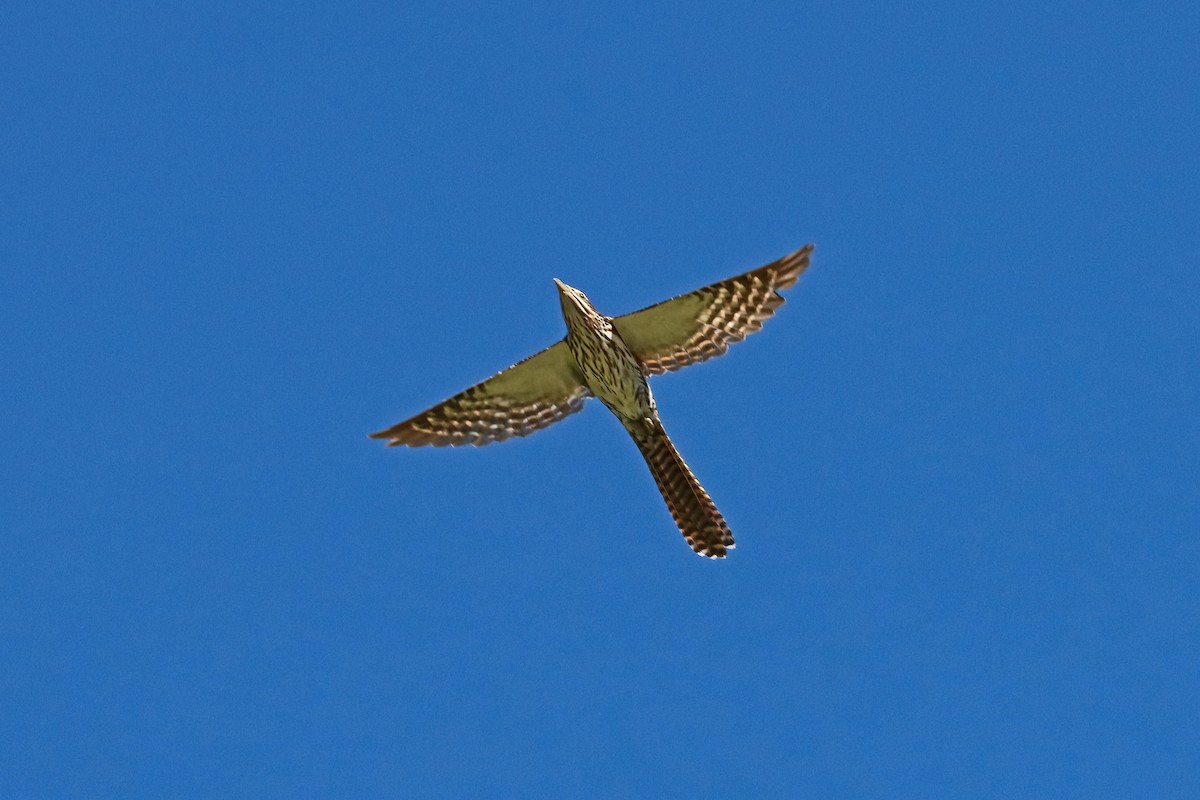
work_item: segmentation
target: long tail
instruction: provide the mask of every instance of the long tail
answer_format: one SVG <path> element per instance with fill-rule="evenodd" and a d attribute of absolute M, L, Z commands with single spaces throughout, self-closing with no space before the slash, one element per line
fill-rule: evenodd
<path fill-rule="evenodd" d="M 709 496 L 678 452 L 660 423 L 656 423 L 646 431 L 630 432 L 642 454 L 675 521 L 688 543 L 697 554 L 711 558 L 724 558 L 729 550 L 734 548 L 734 539 L 724 519 Z"/>

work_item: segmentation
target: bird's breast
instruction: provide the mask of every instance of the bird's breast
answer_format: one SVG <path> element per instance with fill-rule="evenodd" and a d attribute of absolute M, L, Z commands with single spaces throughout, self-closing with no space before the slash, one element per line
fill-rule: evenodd
<path fill-rule="evenodd" d="M 630 419 L 640 419 L 652 415 L 654 410 L 653 399 L 641 365 L 621 338 L 613 335 L 610 328 L 608 333 L 598 330 L 591 330 L 568 333 L 567 342 L 585 379 L 595 395 L 619 417 Z"/>

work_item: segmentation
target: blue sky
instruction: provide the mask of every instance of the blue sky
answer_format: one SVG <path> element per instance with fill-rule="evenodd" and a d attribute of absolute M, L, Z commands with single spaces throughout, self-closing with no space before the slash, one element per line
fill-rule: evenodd
<path fill-rule="evenodd" d="M 0 410 L 8 423 L 0 459 L 1 794 L 7 797 L 1194 797 L 1200 795 L 1200 646 L 1198 495 L 1200 114 L 1195 5 L 1180 3 L 677 4 L 44 5 L 1 14 Z M 726 563 L 697 559 L 682 543 L 633 445 L 599 404 L 532 438 L 470 450 L 390 450 L 365 438 L 563 336 L 553 276 L 582 288 L 603 311 L 619 314 L 772 260 L 812 240 L 814 264 L 766 329 L 718 360 L 654 381 L 664 423 L 727 517 L 740 546 Z"/>

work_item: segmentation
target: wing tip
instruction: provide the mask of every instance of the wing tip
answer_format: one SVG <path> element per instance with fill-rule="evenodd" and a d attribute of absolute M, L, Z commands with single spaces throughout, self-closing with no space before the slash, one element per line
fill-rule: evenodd
<path fill-rule="evenodd" d="M 379 440 L 388 440 L 384 443 L 389 447 L 405 446 L 414 447 L 436 443 L 429 435 L 410 426 L 405 422 L 394 426 L 368 434 L 368 439 Z"/>
<path fill-rule="evenodd" d="M 386 430 L 382 430 L 367 434 L 367 438 L 371 440 L 389 440 L 384 442 L 386 446 L 394 446 L 400 441 Z"/>
<path fill-rule="evenodd" d="M 773 278 L 773 288 L 777 290 L 788 288 L 795 284 L 800 275 L 810 266 L 814 244 L 810 242 L 767 266 Z"/>

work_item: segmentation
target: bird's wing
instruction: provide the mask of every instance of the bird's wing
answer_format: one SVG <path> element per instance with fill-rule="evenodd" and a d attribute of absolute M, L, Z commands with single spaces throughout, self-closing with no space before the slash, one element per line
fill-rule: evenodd
<path fill-rule="evenodd" d="M 809 264 L 812 245 L 808 245 L 772 263 L 635 312 L 614 318 L 613 324 L 631 350 L 642 362 L 650 374 L 658 374 L 721 355 L 734 343 L 757 331 L 784 301 L 777 291 L 792 286 Z"/>
<path fill-rule="evenodd" d="M 590 392 L 565 342 L 561 341 L 488 379 L 395 426 L 370 434 L 372 438 L 387 439 L 389 445 L 436 446 L 484 445 L 537 431 L 581 409 Z"/>

